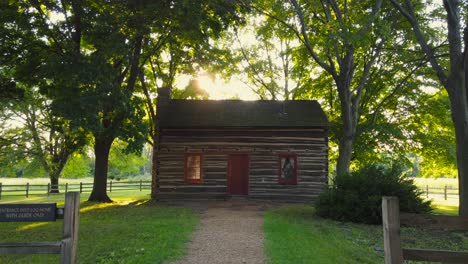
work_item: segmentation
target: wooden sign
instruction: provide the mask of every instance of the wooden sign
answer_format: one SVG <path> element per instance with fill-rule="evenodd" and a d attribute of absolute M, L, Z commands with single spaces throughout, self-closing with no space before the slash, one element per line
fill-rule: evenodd
<path fill-rule="evenodd" d="M 55 221 L 57 217 L 56 218 L 56 214 L 57 208 L 55 203 L 53 204 L 0 204 L 0 222 L 30 222 Z"/>

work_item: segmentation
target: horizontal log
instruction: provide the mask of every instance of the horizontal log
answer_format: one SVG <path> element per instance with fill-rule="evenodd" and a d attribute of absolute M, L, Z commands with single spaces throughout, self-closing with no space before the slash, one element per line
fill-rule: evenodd
<path fill-rule="evenodd" d="M 287 146 L 291 148 L 297 148 L 304 149 L 306 148 L 319 150 L 326 149 L 326 146 L 323 144 L 307 142 L 308 143 L 283 143 L 261 142 L 253 142 L 249 143 L 245 142 L 198 142 L 200 141 L 192 142 L 170 142 L 160 141 L 160 147 L 165 148 L 174 148 L 178 146 L 198 146 L 200 149 L 200 146 L 212 146 L 214 145 L 230 147 L 235 146 L 235 147 L 256 146 L 268 146 L 272 148 L 280 146 Z"/>
<path fill-rule="evenodd" d="M 168 186 L 185 186 L 187 185 L 184 181 L 180 182 L 173 181 L 165 182 L 161 182 L 160 180 L 159 185 L 162 188 Z M 227 185 L 227 181 L 221 182 L 216 182 L 204 181 L 199 185 L 202 186 L 214 186 L 221 185 L 225 186 Z"/>
<path fill-rule="evenodd" d="M 58 241 L 56 242 L 41 242 L 19 243 L 0 243 L 0 255 L 5 254 L 61 254 L 61 247 L 62 241 Z"/>
<path fill-rule="evenodd" d="M 194 193 L 174 192 L 160 192 L 156 194 L 156 199 L 159 200 L 186 200 L 207 199 L 220 199 L 225 200 L 228 196 L 225 192 L 223 193 L 211 193 L 207 192 L 201 193 Z"/>
<path fill-rule="evenodd" d="M 280 186 L 284 186 L 279 184 L 278 179 L 269 180 L 257 181 L 259 180 L 250 179 L 250 185 L 255 186 L 260 186 L 264 187 L 275 186 L 279 185 Z M 319 181 L 313 182 L 311 181 L 309 182 L 298 180 L 297 185 L 285 185 L 287 186 L 291 186 L 310 187 L 316 187 L 327 186 L 327 183 L 324 181 Z"/>
<path fill-rule="evenodd" d="M 265 177 L 266 178 L 272 177 L 272 178 L 276 177 L 277 179 L 278 175 L 278 170 L 274 170 L 276 171 L 250 171 L 250 177 L 255 178 Z M 316 172 L 312 173 L 310 172 L 304 173 L 298 172 L 298 179 L 303 179 L 305 180 L 309 178 L 320 178 L 327 177 L 327 173 L 325 172 Z"/>
<path fill-rule="evenodd" d="M 217 192 L 221 193 L 227 191 L 227 187 L 225 186 L 221 186 L 215 185 L 211 186 L 207 185 L 193 186 L 181 185 L 183 186 L 161 186 L 159 189 L 160 192 L 182 192 L 186 193 L 199 192 Z"/>
<path fill-rule="evenodd" d="M 400 216 L 400 221 L 401 225 L 423 227 L 433 229 L 460 230 L 468 230 L 468 217 L 453 216 L 431 215 L 418 214 L 402 213 Z"/>
<path fill-rule="evenodd" d="M 325 137 L 311 137 L 307 138 L 301 137 L 296 138 L 292 137 L 257 137 L 253 136 L 235 137 L 185 137 L 167 136 L 162 138 L 160 142 L 167 143 L 182 143 L 192 142 L 209 143 L 213 142 L 230 143 L 273 143 L 275 144 L 279 143 L 298 144 L 319 144 L 323 145 L 325 142 Z"/>
<path fill-rule="evenodd" d="M 274 137 L 316 137 L 325 136 L 326 132 L 324 128 L 310 129 L 260 129 L 217 129 L 167 129 L 163 128 L 161 131 L 161 137 L 168 136 L 202 136 L 206 137 L 223 136 L 251 136 Z"/>
<path fill-rule="evenodd" d="M 278 170 L 280 169 L 280 165 L 278 160 L 275 164 L 271 164 L 267 165 L 263 164 L 258 164 L 255 162 L 251 162 L 250 165 L 250 170 L 254 170 L 265 169 L 265 168 L 270 169 L 274 169 Z M 324 165 L 308 165 L 302 164 L 298 162 L 298 166 L 297 170 L 300 171 L 322 171 L 326 169 L 326 166 Z"/>
<path fill-rule="evenodd" d="M 311 152 L 305 153 L 299 153 L 295 151 L 294 152 L 290 152 L 296 154 L 298 158 L 298 162 L 300 160 L 308 160 L 310 161 L 315 160 L 320 162 L 325 160 L 326 162 L 327 154 L 324 152 L 319 152 L 315 153 Z M 251 161 L 278 161 L 279 159 L 279 155 L 282 154 L 287 153 L 287 151 L 285 152 L 271 153 L 265 154 L 251 153 L 249 156 Z"/>
<path fill-rule="evenodd" d="M 441 250 L 436 250 L 414 249 L 403 249 L 403 257 L 405 260 L 426 261 L 434 262 L 453 263 L 468 263 L 468 252 L 445 251 Z"/>
<path fill-rule="evenodd" d="M 262 189 L 270 189 L 268 190 L 276 189 L 288 189 L 292 190 L 297 189 L 303 190 L 310 189 L 323 189 L 327 188 L 327 185 L 323 183 L 308 183 L 310 184 L 302 183 L 298 183 L 298 185 L 284 185 L 280 184 L 277 182 L 272 184 L 268 184 L 256 182 L 251 181 L 250 184 L 251 188 Z"/>

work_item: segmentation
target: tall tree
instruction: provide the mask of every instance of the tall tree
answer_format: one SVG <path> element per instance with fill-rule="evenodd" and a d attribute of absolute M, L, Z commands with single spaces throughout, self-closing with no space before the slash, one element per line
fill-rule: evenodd
<path fill-rule="evenodd" d="M 50 100 L 47 100 L 34 89 L 25 89 L 26 91 L 21 101 L 14 102 L 10 102 L 6 108 L 0 114 L 0 119 L 4 124 L 9 124 L 8 128 L 0 130 L 0 149 L 4 148 L 8 148 L 8 152 L 0 150 L 0 155 L 13 155 L 31 160 L 37 160 L 48 175 L 50 179 L 52 193 L 59 193 L 58 183 L 63 169 L 71 155 L 86 144 L 85 135 L 81 131 L 72 129 L 69 121 L 53 115 L 50 106 Z"/>
<path fill-rule="evenodd" d="M 294 62 L 299 62 L 310 69 L 309 74 L 303 79 L 316 80 L 326 89 L 318 88 L 322 91 L 329 90 L 329 96 L 322 92 L 322 98 L 329 102 L 332 112 L 337 104 L 339 108 L 336 130 L 332 133 L 337 135 L 338 146 L 337 173 L 344 173 L 348 171 L 353 157 L 353 152 L 356 139 L 363 132 L 359 130 L 359 123 L 363 121 L 363 108 L 370 98 L 376 101 L 381 100 L 378 89 L 373 89 L 372 76 L 380 71 L 382 61 L 381 56 L 386 49 L 398 42 L 390 33 L 391 29 L 400 26 L 394 20 L 395 13 L 382 0 L 372 1 L 345 1 L 327 0 L 305 1 L 291 0 L 287 2 L 281 1 L 256 1 L 254 8 L 273 21 L 292 32 L 301 45 L 304 56 L 297 56 Z M 312 83 L 299 88 L 298 93 L 304 92 L 306 88 L 319 87 Z M 381 112 L 383 107 L 377 107 L 377 112 Z M 335 95 L 338 99 L 334 105 Z"/>
<path fill-rule="evenodd" d="M 445 10 L 446 20 L 446 35 L 448 43 L 449 63 L 445 64 L 438 53 L 441 49 L 436 49 L 429 40 L 429 36 L 421 27 L 421 17 L 424 13 L 415 9 L 414 1 L 408 0 L 401 1 L 397 0 L 390 0 L 395 7 L 405 18 L 411 26 L 415 36 L 422 50 L 426 55 L 441 84 L 447 92 L 450 100 L 451 114 L 455 129 L 456 147 L 459 185 L 459 214 L 462 216 L 468 216 L 468 82 L 466 81 L 468 77 L 468 19 L 467 15 L 468 5 L 466 2 L 458 0 L 444 0 L 443 5 Z M 464 38 L 463 35 L 463 23 L 465 23 L 464 28 Z"/>
<path fill-rule="evenodd" d="M 115 138 L 121 138 L 129 142 L 129 148 L 139 150 L 144 141 L 145 127 L 142 121 L 145 112 L 141 109 L 141 100 L 133 95 L 135 84 L 139 71 L 143 37 L 150 34 L 144 26 L 149 11 L 144 8 L 151 6 L 153 11 L 166 4 L 158 1 L 116 1 L 110 4 L 105 1 L 91 1 L 75 0 L 53 1 L 48 0 L 34 1 L 6 1 L 5 6 L 13 20 L 5 25 L 9 33 L 5 39 L 15 47 L 12 59 L 17 61 L 19 65 L 14 67 L 14 81 L 26 83 L 31 87 L 36 87 L 52 101 L 51 106 L 54 115 L 70 120 L 70 128 L 92 134 L 96 159 L 95 166 L 95 179 L 90 200 L 97 201 L 111 201 L 106 193 L 106 188 L 109 150 Z M 158 22 L 155 14 L 147 21 Z"/>
<path fill-rule="evenodd" d="M 40 67 L 48 55 L 46 40 L 41 39 L 43 28 L 36 26 L 44 21 L 36 21 L 30 6 L 22 2 L 5 1 L 0 4 L 1 14 L 0 24 L 1 38 L 0 50 L 2 54 L 0 61 L 0 75 L 3 84 L 11 88 L 4 90 L 12 97 L 22 100 L 9 100 L 2 105 L 1 116 L 6 126 L 0 133 L 3 140 L 0 144 L 7 147 L 14 153 L 20 153 L 18 157 L 26 158 L 30 160 L 38 160 L 50 178 L 54 193 L 58 191 L 58 179 L 70 155 L 85 144 L 85 134 L 67 120 L 54 115 L 52 111 L 50 98 L 40 94 L 38 90 L 48 85 L 47 80 Z"/>
<path fill-rule="evenodd" d="M 289 100 L 294 99 L 294 90 L 300 86 L 298 81 L 302 75 L 308 75 L 303 67 L 298 67 L 294 57 L 298 44 L 294 35 L 287 29 L 276 23 L 272 23 L 262 16 L 255 13 L 252 13 L 247 20 L 246 25 L 235 31 L 227 34 L 226 38 L 222 41 L 226 47 L 232 50 L 234 54 L 233 65 L 229 65 L 225 71 L 228 76 L 234 74 L 249 87 L 252 91 L 258 95 L 261 100 L 276 100 L 280 99 Z M 238 64 L 237 68 L 232 66 Z"/>
<path fill-rule="evenodd" d="M 129 143 L 128 147 L 136 151 L 141 149 L 145 136 L 145 126 L 143 120 L 144 112 L 141 107 L 142 100 L 133 95 L 140 66 L 140 61 L 144 36 L 150 34 L 147 25 L 155 16 L 148 17 L 149 12 L 148 7 L 157 8 L 158 4 L 149 3 L 141 1 L 123 1 L 106 4 L 99 1 L 88 2 L 72 1 L 68 7 L 63 1 L 59 9 L 65 17 L 70 16 L 63 23 L 71 28 L 69 57 L 64 59 L 75 72 L 74 78 L 70 81 L 55 77 L 54 87 L 49 87 L 48 91 L 54 94 L 54 107 L 57 112 L 73 121 L 76 126 L 82 127 L 93 135 L 94 141 L 95 164 L 93 189 L 89 198 L 90 201 L 106 202 L 111 201 L 106 192 L 109 156 L 112 144 L 117 137 Z M 63 86 L 67 87 L 68 91 L 63 91 Z M 54 77 L 60 72 L 56 70 Z M 71 16 L 66 13 L 71 11 Z"/>
<path fill-rule="evenodd" d="M 220 37 L 221 33 L 232 25 L 243 22 L 241 14 L 247 10 L 234 1 L 230 2 L 219 0 L 193 2 L 181 1 L 172 1 L 170 8 L 159 18 L 163 21 L 162 26 L 152 28 L 152 37 L 144 42 L 147 48 L 141 61 L 143 65 L 139 75 L 141 90 L 145 98 L 146 109 L 149 119 L 150 133 L 147 141 L 153 146 L 152 161 L 152 175 L 155 180 L 152 184 L 157 184 L 157 153 L 158 129 L 156 116 L 157 112 L 157 103 L 155 99 L 158 88 L 166 87 L 173 90 L 175 96 L 184 97 L 203 97 L 203 92 L 197 84 L 196 80 L 192 80 L 185 89 L 175 89 L 180 87 L 175 87 L 175 80 L 177 76 L 183 73 L 193 74 L 197 72 L 204 66 L 211 64 L 216 65 L 227 63 L 228 53 L 213 46 L 212 41 Z M 156 185 L 152 189 L 152 196 L 156 194 Z"/>

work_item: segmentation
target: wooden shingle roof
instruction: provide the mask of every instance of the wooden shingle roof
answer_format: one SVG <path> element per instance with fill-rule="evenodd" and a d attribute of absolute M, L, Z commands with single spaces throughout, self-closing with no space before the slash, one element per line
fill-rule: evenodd
<path fill-rule="evenodd" d="M 328 126 L 328 119 L 317 101 L 313 100 L 273 101 L 252 101 L 230 100 L 170 100 L 160 109 L 159 118 L 159 125 L 162 127 L 265 127 L 293 128 L 306 127 L 324 127 Z"/>

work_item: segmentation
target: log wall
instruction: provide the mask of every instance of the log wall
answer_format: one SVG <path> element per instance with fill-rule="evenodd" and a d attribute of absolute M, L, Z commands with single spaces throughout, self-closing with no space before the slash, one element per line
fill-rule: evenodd
<path fill-rule="evenodd" d="M 243 153 L 249 155 L 250 163 L 249 188 L 249 197 L 263 199 L 291 201 L 310 201 L 317 197 L 327 186 L 328 165 L 328 147 L 327 132 L 323 127 L 315 129 L 177 129 L 161 129 L 158 159 L 159 159 L 158 192 L 157 196 L 164 197 L 168 196 L 197 198 L 212 197 L 222 197 L 227 195 L 227 167 L 229 154 Z M 297 185 L 282 185 L 278 183 L 279 163 L 279 154 L 292 153 L 297 154 Z M 202 184 L 184 184 L 184 162 L 186 153 L 199 153 L 203 154 L 202 179 Z"/>

